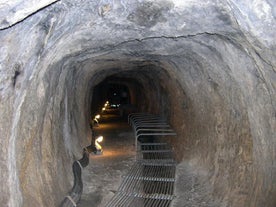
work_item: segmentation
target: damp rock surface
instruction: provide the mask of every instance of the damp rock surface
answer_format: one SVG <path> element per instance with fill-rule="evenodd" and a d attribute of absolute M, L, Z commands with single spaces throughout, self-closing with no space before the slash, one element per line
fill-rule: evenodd
<path fill-rule="evenodd" d="M 198 183 L 205 189 L 205 181 L 211 186 L 206 189 L 218 206 L 263 206 L 272 207 L 276 205 L 276 168 L 275 164 L 276 148 L 275 136 L 276 122 L 276 77 L 275 0 L 243 0 L 211 1 L 191 0 L 187 1 L 175 0 L 109 0 L 87 1 L 71 0 L 57 1 L 47 0 L 36 3 L 26 0 L 11 1 L 1 0 L 0 5 L 0 128 L 1 139 L 0 152 L 1 158 L 0 201 L 3 206 L 58 206 L 71 187 L 73 178 L 71 169 L 73 161 L 81 158 L 82 148 L 90 144 L 91 138 L 89 123 L 92 113 L 98 110 L 97 100 L 101 94 L 93 96 L 93 91 L 103 80 L 122 81 L 130 89 L 132 96 L 132 103 L 138 110 L 159 114 L 167 119 L 178 134 L 177 138 L 168 138 L 174 149 L 175 155 L 180 165 L 179 178 L 189 173 L 199 176 Z M 186 194 L 187 190 L 177 187 L 177 195 Z M 193 171 L 182 169 L 182 164 Z"/>

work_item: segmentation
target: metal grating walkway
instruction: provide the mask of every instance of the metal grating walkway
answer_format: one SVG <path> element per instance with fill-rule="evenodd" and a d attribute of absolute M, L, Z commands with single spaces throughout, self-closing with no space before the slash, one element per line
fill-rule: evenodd
<path fill-rule="evenodd" d="M 173 193 L 174 191 L 175 173 L 176 165 L 172 155 L 172 151 L 166 143 L 143 143 L 139 145 L 141 150 L 137 152 L 138 154 L 136 163 L 132 167 L 130 171 L 124 178 L 118 190 L 114 196 L 108 204 L 107 207 L 169 207 L 171 202 L 174 197 Z"/>

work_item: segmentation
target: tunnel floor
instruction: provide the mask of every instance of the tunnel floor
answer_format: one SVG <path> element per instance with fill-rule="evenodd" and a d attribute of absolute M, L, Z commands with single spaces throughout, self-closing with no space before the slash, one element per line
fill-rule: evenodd
<path fill-rule="evenodd" d="M 135 160 L 135 154 L 136 156 L 133 132 L 125 120 L 120 119 L 120 117 L 113 113 L 101 115 L 101 121 L 98 127 L 95 127 L 95 137 L 101 135 L 105 138 L 102 143 L 103 151 L 103 155 L 94 155 L 90 154 L 90 161 L 88 166 L 83 170 L 83 183 L 84 187 L 81 200 L 78 206 L 83 207 L 101 207 L 106 206 L 107 202 L 113 197 L 119 186 L 122 180 L 123 175 L 127 173 Z"/>
<path fill-rule="evenodd" d="M 101 135 L 105 138 L 101 144 L 103 148 L 103 155 L 98 155 L 90 154 L 90 161 L 88 166 L 83 171 L 83 193 L 78 206 L 83 207 L 105 207 L 113 197 L 120 186 L 125 176 L 131 169 L 136 160 L 137 155 L 135 145 L 135 140 L 133 132 L 126 120 L 122 120 L 116 113 L 109 113 L 101 116 L 101 121 L 98 127 L 94 128 L 95 137 Z M 175 207 L 189 206 L 204 207 L 215 207 L 219 206 L 218 201 L 213 200 L 212 195 L 212 190 L 210 187 L 210 181 L 206 172 L 194 168 L 190 163 L 183 162 L 176 166 L 176 179 L 174 188 L 175 196 L 170 206 Z"/>

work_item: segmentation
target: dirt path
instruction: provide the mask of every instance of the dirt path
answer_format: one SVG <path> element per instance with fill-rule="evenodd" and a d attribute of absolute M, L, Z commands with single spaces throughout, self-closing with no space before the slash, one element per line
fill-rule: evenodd
<path fill-rule="evenodd" d="M 84 186 L 82 198 L 78 206 L 83 207 L 104 207 L 106 204 L 112 197 L 122 181 L 122 176 L 127 173 L 135 159 L 134 135 L 131 129 L 125 121 L 120 120 L 117 116 L 111 115 L 105 115 L 102 119 L 102 123 L 100 123 L 99 127 L 95 127 L 95 135 L 100 135 L 104 136 L 104 140 L 102 144 L 103 150 L 103 155 L 90 155 L 90 163 L 83 171 L 83 180 Z"/>

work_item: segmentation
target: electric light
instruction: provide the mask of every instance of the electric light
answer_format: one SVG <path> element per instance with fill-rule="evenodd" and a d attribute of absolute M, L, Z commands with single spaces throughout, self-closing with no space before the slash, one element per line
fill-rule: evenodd
<path fill-rule="evenodd" d="M 100 137 L 96 138 L 95 142 L 95 146 L 97 151 L 96 150 L 96 154 L 102 154 L 103 150 L 102 151 L 102 147 L 99 143 L 103 141 L 103 136 L 98 136 Z"/>

